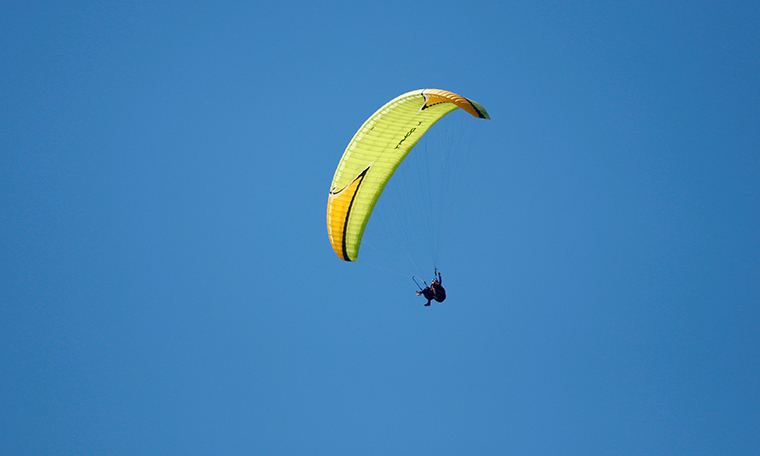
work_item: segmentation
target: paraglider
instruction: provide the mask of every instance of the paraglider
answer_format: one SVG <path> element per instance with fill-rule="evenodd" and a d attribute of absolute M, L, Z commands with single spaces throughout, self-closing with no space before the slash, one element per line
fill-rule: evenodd
<path fill-rule="evenodd" d="M 486 110 L 478 103 L 449 91 L 433 89 L 422 89 L 400 95 L 383 106 L 367 119 L 348 144 L 335 172 L 328 198 L 327 215 L 327 224 L 329 240 L 337 256 L 346 261 L 356 261 L 364 232 L 377 201 L 394 173 L 423 135 L 438 121 L 450 112 L 460 108 L 476 118 L 490 119 Z M 436 268 L 431 285 L 424 288 L 418 285 L 417 295 L 424 296 L 427 300 L 426 306 L 430 306 L 432 300 L 443 302 L 446 298 L 446 292 L 441 283 L 441 275 Z"/>
<path fill-rule="evenodd" d="M 443 302 L 446 298 L 446 294 L 445 290 L 442 286 L 442 280 L 440 272 L 436 269 L 434 275 L 434 279 L 432 279 L 431 284 L 425 288 L 417 291 L 416 293 L 418 296 L 422 295 L 427 299 L 427 303 L 423 306 L 430 306 L 432 300 L 439 302 Z"/>
<path fill-rule="evenodd" d="M 488 113 L 480 104 L 452 92 L 434 89 L 422 89 L 403 94 L 387 103 L 366 120 L 349 143 L 337 167 L 328 197 L 327 218 L 328 236 L 335 253 L 344 261 L 356 261 L 365 228 L 379 197 L 392 175 L 420 138 L 427 132 L 430 127 L 447 114 L 460 108 L 477 118 L 490 119 Z"/>

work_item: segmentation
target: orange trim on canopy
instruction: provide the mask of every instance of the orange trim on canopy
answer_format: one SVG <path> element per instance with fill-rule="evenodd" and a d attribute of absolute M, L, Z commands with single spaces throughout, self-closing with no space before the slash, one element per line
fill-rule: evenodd
<path fill-rule="evenodd" d="M 425 97 L 425 104 L 422 109 L 433 106 L 435 104 L 447 102 L 455 105 L 477 118 L 488 118 L 466 98 L 449 91 L 434 89 L 424 89 L 421 94 Z"/>
<path fill-rule="evenodd" d="M 328 234 L 331 243 L 337 255 L 342 259 L 346 261 L 354 261 L 348 257 L 345 244 L 346 240 L 345 237 L 348 219 L 354 198 L 365 175 L 369 168 L 367 168 L 358 176 L 345 188 L 335 193 L 330 193 L 328 200 L 327 216 Z"/>

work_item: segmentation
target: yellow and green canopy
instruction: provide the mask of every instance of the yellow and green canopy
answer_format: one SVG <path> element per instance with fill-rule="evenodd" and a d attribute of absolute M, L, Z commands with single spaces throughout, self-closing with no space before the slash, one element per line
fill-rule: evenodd
<path fill-rule="evenodd" d="M 340 161 L 334 176 L 328 200 L 327 219 L 329 239 L 337 255 L 344 260 L 354 262 L 357 258 L 362 236 L 377 201 L 390 178 L 417 142 L 434 123 L 453 110 L 460 108 L 477 118 L 490 119 L 485 109 L 476 102 L 444 90 L 424 89 L 406 93 L 390 101 L 367 119 L 351 140 Z"/>

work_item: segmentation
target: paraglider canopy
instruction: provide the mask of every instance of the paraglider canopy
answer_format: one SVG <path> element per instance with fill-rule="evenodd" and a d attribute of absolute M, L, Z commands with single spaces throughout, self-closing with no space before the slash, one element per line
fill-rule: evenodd
<path fill-rule="evenodd" d="M 431 126 L 448 113 L 460 108 L 477 118 L 490 119 L 489 115 L 480 104 L 448 91 L 433 89 L 424 89 L 406 93 L 388 102 L 365 121 L 349 143 L 338 165 L 332 183 L 328 200 L 327 216 L 328 236 L 335 252 L 342 260 L 356 261 L 364 231 L 377 201 L 392 175 L 417 142 Z"/>

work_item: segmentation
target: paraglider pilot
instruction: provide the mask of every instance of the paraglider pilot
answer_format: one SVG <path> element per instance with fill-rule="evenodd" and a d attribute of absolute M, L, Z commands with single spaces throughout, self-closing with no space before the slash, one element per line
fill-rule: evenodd
<path fill-rule="evenodd" d="M 433 280 L 430 285 L 423 289 L 416 292 L 418 296 L 423 295 L 427 300 L 426 306 L 431 306 L 431 300 L 434 300 L 438 302 L 443 302 L 446 298 L 446 294 L 445 290 L 441 285 L 442 281 L 440 272 L 438 272 L 436 267 Z"/>

